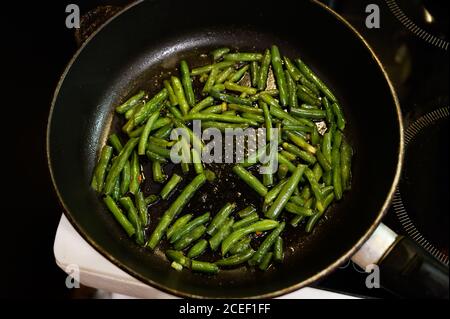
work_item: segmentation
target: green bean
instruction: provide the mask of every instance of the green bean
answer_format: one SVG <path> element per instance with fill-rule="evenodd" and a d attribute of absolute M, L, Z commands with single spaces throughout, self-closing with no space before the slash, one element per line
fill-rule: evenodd
<path fill-rule="evenodd" d="M 297 206 L 301 206 L 304 207 L 304 204 L 305 206 L 307 200 L 303 199 L 300 195 L 294 195 L 296 196 L 291 196 L 290 201 L 291 202 L 297 205 Z"/>
<path fill-rule="evenodd" d="M 105 145 L 102 149 L 99 160 L 95 169 L 94 168 L 93 181 L 95 181 L 95 185 L 94 189 L 100 192 L 102 191 L 104 183 L 107 168 L 111 160 L 113 152 L 113 148 L 107 145 Z"/>
<path fill-rule="evenodd" d="M 319 96 L 320 95 L 316 95 L 314 91 L 309 88 L 308 86 L 304 85 L 302 85 L 302 90 L 306 93 L 313 99 L 315 99 L 316 103 L 318 101 L 320 102 Z M 308 104 L 309 108 L 313 108 L 317 109 L 320 104 L 320 103 L 318 105 L 309 105 Z"/>
<path fill-rule="evenodd" d="M 326 112 L 322 110 L 316 109 L 295 108 L 294 108 L 291 108 L 291 113 L 292 115 L 304 118 L 316 120 L 321 120 L 326 118 Z"/>
<path fill-rule="evenodd" d="M 324 135 L 321 148 L 323 155 L 330 165 L 331 165 L 331 161 L 332 143 L 332 135 L 330 132 L 326 132 Z"/>
<path fill-rule="evenodd" d="M 259 66 L 258 62 L 254 61 L 250 63 L 250 74 L 252 86 L 255 87 L 257 86 L 258 76 L 259 70 Z"/>
<path fill-rule="evenodd" d="M 192 260 L 192 264 L 191 266 L 193 271 L 201 272 L 211 274 L 216 274 L 219 270 L 219 269 L 216 265 L 212 263 L 194 260 Z"/>
<path fill-rule="evenodd" d="M 118 201 L 120 197 L 120 179 L 119 177 L 116 181 L 116 183 L 114 185 L 113 190 L 111 194 L 111 198 L 112 197 L 114 201 Z"/>
<path fill-rule="evenodd" d="M 212 121 L 216 121 L 245 124 L 256 126 L 259 124 L 253 120 L 243 118 L 235 116 L 229 116 L 218 114 L 211 114 L 195 113 L 193 114 L 189 114 L 185 116 L 184 115 L 184 120 L 187 121 L 193 120 Z"/>
<path fill-rule="evenodd" d="M 229 67 L 227 68 L 219 74 L 218 73 L 215 83 L 217 84 L 221 84 L 227 80 L 227 78 L 231 76 L 234 72 L 234 68 L 233 67 Z"/>
<path fill-rule="evenodd" d="M 263 58 L 262 54 L 258 53 L 229 53 L 225 55 L 224 54 L 224 59 L 229 61 L 242 62 L 246 62 L 259 61 Z"/>
<path fill-rule="evenodd" d="M 242 112 L 241 117 L 250 120 L 252 120 L 258 123 L 264 123 L 265 121 L 264 117 L 261 115 L 259 115 L 251 113 L 243 113 Z"/>
<path fill-rule="evenodd" d="M 276 96 L 280 93 L 279 92 L 277 89 L 272 89 L 270 90 L 262 91 L 256 94 L 249 97 L 249 99 L 251 102 L 255 102 L 259 100 L 261 95 L 264 94 L 271 96 L 271 97 Z"/>
<path fill-rule="evenodd" d="M 111 134 L 108 139 L 108 143 L 113 147 L 114 151 L 118 154 L 123 148 L 123 146 L 117 134 Z"/>
<path fill-rule="evenodd" d="M 174 222 L 172 226 L 167 229 L 166 233 L 167 239 L 170 239 L 173 235 L 174 233 L 178 232 L 192 219 L 193 215 L 191 214 L 187 214 L 180 217 Z"/>
<path fill-rule="evenodd" d="M 319 211 L 308 220 L 306 227 L 306 231 L 309 233 L 311 232 L 317 222 L 323 214 L 328 206 L 329 206 L 334 199 L 334 193 L 330 193 L 323 201 L 320 201 L 321 205 L 320 207 L 321 207 Z"/>
<path fill-rule="evenodd" d="M 278 262 L 282 262 L 284 258 L 283 241 L 282 237 L 278 236 L 276 240 L 275 241 L 273 248 L 273 259 Z"/>
<path fill-rule="evenodd" d="M 305 208 L 301 206 L 299 206 L 291 202 L 288 202 L 285 207 L 285 210 L 291 213 L 304 216 L 311 216 L 315 213 L 314 212 L 313 210 L 309 208 Z"/>
<path fill-rule="evenodd" d="M 298 156 L 307 163 L 312 165 L 313 164 L 317 161 L 316 160 L 315 156 L 310 153 L 307 152 L 302 150 L 296 146 L 288 143 L 287 142 L 283 142 L 285 143 L 282 143 L 282 147 L 287 151 Z"/>
<path fill-rule="evenodd" d="M 128 161 L 129 156 L 130 156 L 137 144 L 139 140 L 136 138 L 131 138 L 126 144 L 113 163 L 106 178 L 105 187 L 105 194 L 108 195 L 112 193 L 114 186 L 122 170 Z"/>
<path fill-rule="evenodd" d="M 213 236 L 210 238 L 209 243 L 212 251 L 216 251 L 219 247 L 221 243 L 231 232 L 234 222 L 233 218 L 228 218 L 227 220 L 223 222 L 219 229 L 215 232 Z"/>
<path fill-rule="evenodd" d="M 312 195 L 310 186 L 306 185 L 302 188 L 301 194 L 300 192 L 300 196 L 305 200 L 308 200 Z"/>
<path fill-rule="evenodd" d="M 171 263 L 171 267 L 178 271 L 182 271 L 183 267 L 182 265 L 174 261 Z"/>
<path fill-rule="evenodd" d="M 202 91 L 203 94 L 207 94 L 211 89 L 213 87 L 217 77 L 219 70 L 220 69 L 214 68 L 211 71 L 207 80 Z"/>
<path fill-rule="evenodd" d="M 175 106 L 167 105 L 167 107 L 172 115 L 176 118 L 180 120 L 182 120 L 183 115 L 182 114 L 180 110 L 176 107 Z"/>
<path fill-rule="evenodd" d="M 108 196 L 104 197 L 104 201 L 107 207 L 113 215 L 117 221 L 123 228 L 128 235 L 130 237 L 134 235 L 135 234 L 135 230 L 133 226 L 130 222 L 125 216 L 122 211 L 111 197 L 107 195 Z"/>
<path fill-rule="evenodd" d="M 280 165 L 284 165 L 288 167 L 289 172 L 293 172 L 295 170 L 296 166 L 280 153 L 278 153 L 278 163 L 279 161 Z"/>
<path fill-rule="evenodd" d="M 341 159 L 340 148 L 342 140 L 342 134 L 340 131 L 336 131 L 333 142 L 332 157 L 332 176 L 335 198 L 339 201 L 342 197 L 343 189 L 342 180 Z"/>
<path fill-rule="evenodd" d="M 215 262 L 215 264 L 221 267 L 234 266 L 242 264 L 249 260 L 253 255 L 255 252 L 251 247 L 240 253 L 232 255 L 232 256 L 221 259 Z"/>
<path fill-rule="evenodd" d="M 160 198 L 156 195 L 152 194 L 148 196 L 145 199 L 145 204 L 148 205 L 149 205 L 157 201 Z"/>
<path fill-rule="evenodd" d="M 283 106 L 287 106 L 288 102 L 288 90 L 285 76 L 279 50 L 277 46 L 273 45 L 271 48 L 271 53 L 272 65 L 274 74 L 279 92 L 280 98 L 280 104 Z"/>
<path fill-rule="evenodd" d="M 241 112 L 252 113 L 260 115 L 263 114 L 263 110 L 260 108 L 242 105 L 236 104 L 229 104 L 228 107 L 229 109 L 234 110 Z"/>
<path fill-rule="evenodd" d="M 140 103 L 136 105 L 132 108 L 125 112 L 124 116 L 126 120 L 130 120 L 133 116 L 136 110 L 140 108 L 144 102 L 142 100 Z"/>
<path fill-rule="evenodd" d="M 288 171 L 289 173 L 289 167 L 285 164 L 280 164 L 278 168 L 278 175 L 279 179 L 285 179 L 285 176 L 286 178 Z"/>
<path fill-rule="evenodd" d="M 141 178 L 140 173 L 140 168 L 138 156 L 136 152 L 133 152 L 131 159 L 130 166 L 130 171 L 131 177 L 129 186 L 129 190 L 134 196 L 139 191 L 140 179 Z"/>
<path fill-rule="evenodd" d="M 268 190 L 267 189 L 254 175 L 249 172 L 244 168 L 238 164 L 233 167 L 233 172 L 261 196 L 263 197 L 267 194 Z"/>
<path fill-rule="evenodd" d="M 190 75 L 189 67 L 186 61 L 182 60 L 180 63 L 180 66 L 181 78 L 185 94 L 188 103 L 192 108 L 195 104 L 195 95 L 192 86 L 192 81 Z"/>
<path fill-rule="evenodd" d="M 148 140 L 149 140 L 149 142 L 155 145 L 157 145 L 161 147 L 172 147 L 175 143 L 176 145 L 176 141 L 169 141 L 165 139 L 160 138 L 152 136 L 150 136 Z"/>
<path fill-rule="evenodd" d="M 296 84 L 288 71 L 286 71 L 285 74 L 286 79 L 287 83 L 288 93 L 289 95 L 288 104 L 291 109 L 294 108 L 298 107 L 297 90 Z"/>
<path fill-rule="evenodd" d="M 147 147 L 149 151 L 150 151 L 159 155 L 165 158 L 170 158 L 170 150 L 166 148 L 150 142 Z"/>
<path fill-rule="evenodd" d="M 300 181 L 301 178 L 306 167 L 305 165 L 297 165 L 297 166 L 286 184 L 282 188 L 280 193 L 275 200 L 268 210 L 265 215 L 267 218 L 276 219 L 280 214 L 286 204 Z"/>
<path fill-rule="evenodd" d="M 159 130 L 155 133 L 152 135 L 162 138 L 167 136 L 161 136 L 161 135 L 158 131 L 161 129 L 166 128 L 169 126 L 171 129 L 171 124 L 172 120 L 170 118 L 164 117 L 166 118 L 160 118 L 156 121 L 152 127 L 152 131 L 155 130 Z M 144 128 L 144 126 L 142 126 L 128 133 L 129 138 L 136 137 L 140 137 Z"/>
<path fill-rule="evenodd" d="M 213 114 L 222 113 L 227 110 L 227 103 L 223 102 L 222 103 L 214 106 L 212 106 L 201 111 L 200 113 L 207 114 Z"/>
<path fill-rule="evenodd" d="M 142 107 L 135 112 L 132 119 L 133 123 L 134 126 L 138 125 L 147 120 L 147 119 L 158 107 L 159 106 L 167 99 L 168 95 L 168 91 L 164 88 L 149 101 L 146 103 L 142 105 Z"/>
<path fill-rule="evenodd" d="M 135 194 L 135 203 L 138 210 L 140 220 L 143 227 L 145 227 L 148 223 L 148 217 L 147 212 L 148 214 L 147 208 L 147 204 L 143 194 L 140 190 Z"/>
<path fill-rule="evenodd" d="M 266 219 L 264 220 L 258 221 L 246 227 L 237 230 L 233 232 L 222 242 L 221 249 L 222 255 L 225 255 L 235 243 L 239 241 L 243 237 L 251 233 L 267 231 L 277 227 L 279 223 L 274 220 Z"/>
<path fill-rule="evenodd" d="M 297 215 L 291 219 L 290 223 L 293 227 L 297 227 L 300 222 L 304 219 L 305 219 L 305 216 L 301 215 Z M 306 208 L 311 208 L 313 203 L 313 198 L 311 198 L 307 200 L 304 206 Z"/>
<path fill-rule="evenodd" d="M 345 190 L 349 190 L 351 187 L 351 165 L 353 153 L 353 149 L 352 148 L 348 143 L 347 141 L 343 140 L 341 146 L 341 164 L 342 185 L 344 189 Z"/>
<path fill-rule="evenodd" d="M 245 208 L 239 211 L 237 214 L 241 219 L 245 218 L 249 216 L 255 212 L 256 212 L 256 208 L 254 206 L 250 205 Z"/>
<path fill-rule="evenodd" d="M 258 90 L 264 90 L 266 86 L 267 82 L 268 75 L 269 69 L 272 59 L 271 54 L 269 49 L 266 49 L 263 56 L 260 69 L 259 68 L 257 83 L 256 87 L 257 86 Z"/>
<path fill-rule="evenodd" d="M 174 243 L 174 248 L 177 250 L 182 250 L 186 248 L 194 242 L 201 238 L 204 234 L 206 230 L 206 228 L 204 225 L 200 225 L 188 233 L 184 235 Z"/>
<path fill-rule="evenodd" d="M 135 95 L 130 98 L 125 102 L 116 108 L 116 112 L 120 114 L 126 113 L 128 111 L 137 105 L 145 95 L 145 92 L 141 90 Z"/>
<path fill-rule="evenodd" d="M 318 89 L 323 92 L 326 97 L 329 98 L 332 102 L 336 102 L 337 100 L 336 98 L 330 90 L 304 62 L 299 58 L 294 61 L 298 64 L 299 69 L 306 78 L 316 85 Z"/>
<path fill-rule="evenodd" d="M 298 131 L 306 133 L 310 133 L 314 130 L 310 127 L 301 125 L 284 125 L 283 128 L 286 131 Z"/>
<path fill-rule="evenodd" d="M 127 210 L 128 214 L 128 218 L 133 225 L 135 229 L 136 241 L 139 245 L 143 245 L 144 243 L 144 234 L 143 229 L 140 218 L 136 209 L 133 202 L 130 197 L 124 197 L 120 198 L 120 204 Z"/>
<path fill-rule="evenodd" d="M 192 69 L 191 71 L 191 75 L 193 76 L 200 75 L 206 73 L 208 73 L 214 68 L 220 69 L 229 67 L 235 64 L 235 62 L 233 61 L 223 61 L 221 62 L 220 62 L 204 66 L 197 68 Z"/>
<path fill-rule="evenodd" d="M 240 104 L 250 106 L 252 106 L 252 102 L 251 101 L 247 99 L 241 98 L 224 93 L 214 90 L 211 90 L 210 93 L 211 96 L 218 99 L 231 104 Z"/>
<path fill-rule="evenodd" d="M 259 219 L 258 213 L 255 212 L 251 214 L 237 222 L 232 225 L 232 227 L 233 231 L 250 225 L 251 224 L 255 222 Z"/>
<path fill-rule="evenodd" d="M 310 153 L 315 154 L 316 152 L 316 148 L 309 144 L 308 144 L 306 140 L 300 136 L 296 135 L 291 132 L 286 132 L 286 134 L 291 141 L 299 147 L 304 150 Z"/>
<path fill-rule="evenodd" d="M 312 171 L 313 171 L 315 178 L 318 182 L 320 182 L 320 178 L 321 179 L 323 175 L 323 171 L 319 163 L 316 163 L 313 167 Z"/>
<path fill-rule="evenodd" d="M 346 125 L 346 121 L 342 110 L 339 104 L 335 102 L 336 103 L 333 103 L 331 107 L 336 118 L 336 123 L 338 128 L 342 131 L 344 130 Z"/>
<path fill-rule="evenodd" d="M 309 127 L 309 128 L 312 132 L 313 127 L 314 129 L 315 124 L 314 122 L 308 119 L 304 118 L 300 118 L 296 117 L 297 118 L 292 117 L 292 120 L 293 118 L 295 122 L 291 122 L 293 121 L 290 119 L 283 119 L 283 125 L 297 125 Z"/>
<path fill-rule="evenodd" d="M 217 231 L 223 224 L 225 221 L 234 210 L 236 208 L 236 204 L 234 203 L 226 203 L 221 209 L 214 217 L 208 227 L 206 233 L 212 236 L 217 232 Z"/>
<path fill-rule="evenodd" d="M 325 109 L 326 115 L 326 121 L 330 124 L 335 122 L 334 114 L 331 106 L 326 96 L 322 100 Z"/>
<path fill-rule="evenodd" d="M 322 196 L 322 198 L 326 198 L 330 193 L 334 192 L 334 187 L 330 185 L 331 186 L 325 186 L 321 188 Z"/>
<path fill-rule="evenodd" d="M 161 162 L 159 161 L 153 161 L 152 164 L 152 170 L 153 180 L 158 183 L 162 183 L 166 180 L 166 176 L 163 171 L 161 166 Z"/>
<path fill-rule="evenodd" d="M 171 76 L 171 83 L 181 111 L 183 115 L 186 115 L 189 111 L 190 108 L 188 103 L 186 99 L 186 96 L 184 91 L 183 86 L 179 78 L 175 76 Z"/>
<path fill-rule="evenodd" d="M 158 109 L 152 114 L 151 114 L 147 121 L 145 125 L 142 133 L 139 140 L 138 149 L 138 154 L 141 155 L 145 155 L 146 150 L 147 146 L 148 138 L 150 134 L 152 127 L 156 121 L 159 117 L 159 109 Z"/>
<path fill-rule="evenodd" d="M 243 237 L 230 249 L 229 254 L 232 255 L 240 254 L 252 247 L 250 247 L 251 238 L 249 237 Z"/>
<path fill-rule="evenodd" d="M 193 230 L 199 226 L 204 224 L 208 221 L 210 217 L 210 213 L 208 212 L 206 213 L 201 215 L 197 217 L 185 225 L 174 231 L 174 232 L 170 239 L 170 243 L 174 243 L 187 234 L 188 234 L 193 231 Z"/>
<path fill-rule="evenodd" d="M 191 162 L 191 150 L 187 140 L 183 139 L 182 138 L 181 143 L 182 153 L 183 155 L 181 159 L 181 166 L 183 174 L 188 174 L 190 169 L 189 163 Z"/>
<path fill-rule="evenodd" d="M 315 106 L 320 106 L 321 103 L 319 99 L 311 95 L 305 87 L 301 85 L 298 85 L 297 88 L 297 95 L 299 99 L 305 103 Z"/>
<path fill-rule="evenodd" d="M 191 113 L 191 114 L 199 112 L 204 109 L 208 107 L 213 105 L 214 101 L 214 98 L 210 96 L 209 96 L 205 98 L 192 108 L 189 113 Z"/>
<path fill-rule="evenodd" d="M 223 56 L 229 52 L 230 52 L 230 49 L 225 47 L 224 48 L 220 48 L 213 50 L 210 54 L 213 58 L 214 61 L 220 60 Z"/>
<path fill-rule="evenodd" d="M 286 184 L 283 187 L 280 193 L 277 197 L 274 202 L 266 213 L 265 215 L 267 218 L 276 219 L 282 211 L 287 203 L 289 199 L 292 195 L 300 180 L 306 167 L 307 166 L 298 164 L 296 168 Z"/>
<path fill-rule="evenodd" d="M 259 269 L 265 271 L 268 269 L 273 256 L 273 252 L 269 252 L 264 255 L 262 260 L 260 264 L 259 265 Z"/>
<path fill-rule="evenodd" d="M 191 259 L 183 255 L 183 253 L 179 251 L 168 249 L 165 253 L 167 257 L 171 260 L 176 262 L 187 268 L 191 268 L 191 263 L 192 265 Z"/>
<path fill-rule="evenodd" d="M 163 188 L 160 193 L 160 195 L 163 200 L 167 199 L 174 190 L 178 184 L 182 181 L 182 177 L 176 174 L 173 174 L 172 176 Z"/>
<path fill-rule="evenodd" d="M 313 92 L 314 96 L 318 97 L 320 94 L 320 92 L 316 85 L 307 79 L 306 77 L 302 76 L 300 79 L 300 83 L 306 87 L 311 91 Z"/>
<path fill-rule="evenodd" d="M 192 153 L 192 158 L 195 172 L 197 173 L 195 174 L 202 174 L 204 171 L 203 165 L 198 151 L 193 148 L 191 151 Z"/>
<path fill-rule="evenodd" d="M 121 179 L 120 188 L 120 195 L 122 196 L 126 194 L 129 190 L 129 187 L 131 179 L 131 174 L 130 161 L 127 161 L 121 173 L 121 176 L 120 181 Z"/>
<path fill-rule="evenodd" d="M 303 76 L 301 73 L 292 62 L 289 58 L 285 56 L 284 59 L 285 65 L 287 70 L 294 81 L 299 81 Z"/>
<path fill-rule="evenodd" d="M 149 150 L 147 150 L 146 153 L 147 158 L 153 162 L 157 161 L 156 162 L 164 163 L 168 160 L 162 156 Z"/>
<path fill-rule="evenodd" d="M 171 84 L 168 80 L 164 80 L 163 82 L 164 86 L 166 89 L 167 90 L 170 103 L 171 106 L 176 106 L 178 105 L 178 101 L 173 89 L 173 88 Z"/>
<path fill-rule="evenodd" d="M 316 157 L 319 163 L 323 169 L 327 172 L 331 171 L 332 167 L 331 168 L 331 164 L 327 159 L 320 149 L 321 148 L 318 148 L 316 153 Z"/>
<path fill-rule="evenodd" d="M 312 191 L 317 201 L 323 200 L 322 199 L 322 193 L 320 189 L 320 185 L 318 183 L 312 170 L 308 168 L 305 171 L 305 175 L 307 179 L 308 180 Z"/>
<path fill-rule="evenodd" d="M 257 163 L 266 152 L 268 149 L 268 145 L 265 145 L 265 146 L 258 148 L 259 149 L 255 152 L 251 152 L 247 155 L 247 159 L 243 161 L 245 162 L 238 164 L 245 168 L 251 167 L 252 166 Z"/>
<path fill-rule="evenodd" d="M 286 120 L 294 124 L 295 125 L 303 125 L 303 123 L 295 118 L 291 116 L 291 115 L 284 111 L 280 108 L 272 106 L 270 108 L 270 114 L 275 117 L 282 120 Z"/>
<path fill-rule="evenodd" d="M 249 261 L 250 266 L 251 265 L 256 265 L 261 263 L 263 258 L 266 253 L 268 253 L 271 248 L 274 244 L 278 237 L 284 229 L 285 227 L 285 222 L 282 222 L 267 236 L 261 244 L 256 252 L 253 256 Z"/>
<path fill-rule="evenodd" d="M 226 123 L 221 122 L 207 121 L 206 122 L 202 122 L 202 128 L 206 129 L 209 128 L 214 128 L 218 129 L 222 132 L 225 132 L 226 129 L 235 129 L 239 128 L 241 129 L 245 129 L 250 125 L 246 124 Z"/>
<path fill-rule="evenodd" d="M 321 143 L 321 137 L 317 128 L 318 127 L 314 127 L 311 134 L 311 142 L 312 144 L 317 146 L 318 145 Z M 320 148 L 318 147 L 317 147 L 316 151 Z"/>
<path fill-rule="evenodd" d="M 282 179 L 280 182 L 269 191 L 268 192 L 265 197 L 264 202 L 266 204 L 271 204 L 277 197 L 286 183 L 288 182 L 288 179 Z"/>
<path fill-rule="evenodd" d="M 187 257 L 191 258 L 195 258 L 199 256 L 204 253 L 204 252 L 207 248 L 208 244 L 207 240 L 203 239 L 201 239 L 198 241 L 192 246 L 188 252 Z"/>
<path fill-rule="evenodd" d="M 263 185 L 266 186 L 272 186 L 274 182 L 273 178 L 273 174 L 271 173 L 264 173 L 263 175 L 262 173 L 263 179 Z M 267 169 L 269 169 L 270 165 L 270 162 L 266 163 L 268 164 L 263 164 L 263 168 L 264 167 Z"/>
<path fill-rule="evenodd" d="M 172 130 L 172 125 L 170 124 L 168 125 L 166 125 L 158 129 L 153 135 L 154 137 L 161 138 L 167 138 L 169 137 Z"/>
<path fill-rule="evenodd" d="M 249 65 L 245 65 L 239 69 L 235 72 L 233 73 L 227 78 L 229 82 L 239 82 L 244 75 L 248 70 L 249 69 Z"/>

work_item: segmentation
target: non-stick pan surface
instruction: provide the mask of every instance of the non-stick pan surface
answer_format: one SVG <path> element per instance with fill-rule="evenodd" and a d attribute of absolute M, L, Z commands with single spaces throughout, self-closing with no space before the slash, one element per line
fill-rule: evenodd
<path fill-rule="evenodd" d="M 53 180 L 67 217 L 84 238 L 101 253 L 121 268 L 148 284 L 177 295 L 199 297 L 266 297 L 280 295 L 309 284 L 330 272 L 354 253 L 380 221 L 387 207 L 398 179 L 402 154 L 400 111 L 391 85 L 378 60 L 362 38 L 341 18 L 320 4 L 308 1 L 295 2 L 281 1 L 271 3 L 230 0 L 221 5 L 207 1 L 144 1 L 125 10 L 94 35 L 79 51 L 67 68 L 56 91 L 48 127 L 48 159 Z M 276 43 L 285 55 L 292 57 L 301 56 L 334 91 L 344 107 L 348 122 L 346 135 L 356 152 L 353 169 L 353 185 L 342 201 L 331 209 L 309 237 L 301 229 L 287 230 L 286 260 L 266 273 L 243 268 L 221 272 L 214 277 L 187 271 L 177 272 L 170 268 L 161 251 L 152 252 L 136 246 L 120 228 L 89 185 L 97 154 L 112 126 L 113 107 L 142 87 L 154 93 L 160 88 L 161 76 L 174 69 L 181 58 L 186 57 L 193 66 L 203 63 L 197 56 L 219 46 L 228 46 L 241 50 L 262 50 Z M 223 182 L 219 192 L 209 195 L 216 208 L 227 199 L 234 197 L 232 187 Z M 242 193 L 240 206 L 254 199 L 251 189 L 239 189 Z M 153 216 L 153 224 L 157 223 L 157 217 Z"/>

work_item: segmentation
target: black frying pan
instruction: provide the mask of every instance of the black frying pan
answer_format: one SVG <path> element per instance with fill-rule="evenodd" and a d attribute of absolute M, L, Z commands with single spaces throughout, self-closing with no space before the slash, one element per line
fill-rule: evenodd
<path fill-rule="evenodd" d="M 388 206 L 399 178 L 403 148 L 401 117 L 398 102 L 392 86 L 378 59 L 361 36 L 343 19 L 326 7 L 314 1 L 279 1 L 270 3 L 229 0 L 219 6 L 208 1 L 143 1 L 126 9 L 87 41 L 69 64 L 56 90 L 48 126 L 48 160 L 54 184 L 68 218 L 81 235 L 97 250 L 115 264 L 142 281 L 167 292 L 182 296 L 201 297 L 271 297 L 286 293 L 310 284 L 331 272 L 354 254 L 379 224 Z M 262 50 L 276 43 L 284 54 L 292 57 L 301 56 L 334 91 L 344 107 L 349 124 L 346 133 L 356 152 L 353 169 L 353 188 L 338 205 L 333 207 L 311 235 L 306 236 L 303 231 L 287 231 L 287 254 L 284 263 L 265 273 L 244 268 L 220 272 L 217 276 L 173 271 L 161 252 L 154 253 L 136 246 L 116 223 L 89 185 L 97 154 L 110 130 L 116 127 L 112 123 L 113 107 L 141 88 L 156 92 L 154 77 L 162 71 L 173 70 L 180 59 L 186 57 L 194 67 L 200 62 L 195 59 L 199 54 L 220 46 L 228 46 L 242 50 Z M 225 184 L 219 193 L 209 194 L 215 210 L 229 198 L 234 198 L 233 188 Z M 243 195 L 237 204 L 242 205 L 252 201 L 254 195 L 250 189 L 236 185 Z M 155 225 L 157 217 L 152 216 Z"/>

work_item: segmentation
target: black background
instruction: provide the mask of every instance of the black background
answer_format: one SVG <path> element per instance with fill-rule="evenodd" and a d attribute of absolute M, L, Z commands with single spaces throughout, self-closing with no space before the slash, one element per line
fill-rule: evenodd
<path fill-rule="evenodd" d="M 71 1 L 10 1 L 1 3 L 1 45 L 2 67 L 1 83 L 3 144 L 1 148 L 3 192 L 1 210 L 1 228 L 0 273 L 3 277 L 0 281 L 0 298 L 65 298 L 72 297 L 72 292 L 65 287 L 65 274 L 55 265 L 53 253 L 53 241 L 62 210 L 54 194 L 47 166 L 45 151 L 45 132 L 52 95 L 59 78 L 77 47 L 73 31 L 65 28 L 65 8 Z M 83 13 L 102 1 L 76 0 Z"/>

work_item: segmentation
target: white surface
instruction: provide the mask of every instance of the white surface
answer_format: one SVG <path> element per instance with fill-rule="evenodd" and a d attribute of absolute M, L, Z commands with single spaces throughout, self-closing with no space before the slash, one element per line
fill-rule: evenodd
<path fill-rule="evenodd" d="M 100 254 L 81 237 L 66 218 L 63 214 L 62 216 L 57 231 L 54 244 L 54 253 L 57 265 L 67 273 L 72 273 L 73 266 L 76 265 L 79 270 L 79 278 L 81 283 L 87 286 L 107 291 L 114 293 L 113 298 L 122 297 L 151 298 L 176 298 L 176 297 L 158 290 L 139 281 L 123 271 L 113 264 Z M 281 297 L 281 298 L 304 299 L 346 299 L 355 297 L 307 287 Z"/>
<path fill-rule="evenodd" d="M 384 224 L 380 224 L 369 239 L 365 242 L 358 252 L 352 257 L 352 261 L 365 270 L 368 265 L 377 264 L 380 259 L 396 240 L 397 234 Z"/>

